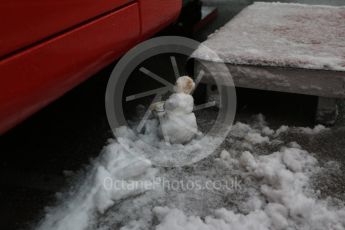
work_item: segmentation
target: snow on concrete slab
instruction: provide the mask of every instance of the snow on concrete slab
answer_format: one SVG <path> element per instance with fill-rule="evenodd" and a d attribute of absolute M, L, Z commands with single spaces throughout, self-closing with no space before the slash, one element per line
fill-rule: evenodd
<path fill-rule="evenodd" d="M 321 69 L 341 71 L 345 71 L 345 7 L 325 6 L 281 3 L 269 3 L 257 2 L 245 9 L 223 27 L 208 38 L 203 44 L 216 52 L 226 63 L 233 64 L 237 64 L 304 68 L 309 69 Z M 212 57 L 205 56 L 202 50 L 197 50 L 194 54 L 195 57 L 203 60 L 212 61 Z"/>

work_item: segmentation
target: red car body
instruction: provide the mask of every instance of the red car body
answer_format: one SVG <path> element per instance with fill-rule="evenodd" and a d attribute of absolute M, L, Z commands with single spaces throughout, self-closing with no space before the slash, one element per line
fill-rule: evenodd
<path fill-rule="evenodd" d="M 182 5 L 181 0 L 34 0 L 30 1 L 24 0 L 12 0 L 0 2 L 0 133 L 3 133 L 80 83 L 119 57 L 136 44 L 148 38 L 177 19 Z"/>

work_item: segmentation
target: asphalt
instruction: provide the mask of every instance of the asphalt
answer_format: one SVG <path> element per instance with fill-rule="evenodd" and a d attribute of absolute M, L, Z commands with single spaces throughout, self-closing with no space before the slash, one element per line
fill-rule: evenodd
<path fill-rule="evenodd" d="M 0 196 L 0 229 L 29 229 L 43 216 L 45 207 L 54 204 L 57 192 L 63 191 L 70 185 L 65 175 L 83 168 L 92 158 L 97 156 L 103 147 L 112 136 L 105 113 L 104 96 L 108 79 L 115 63 L 109 66 L 59 99 L 37 113 L 1 137 L 0 150 L 2 158 L 0 162 L 0 183 L 1 187 Z M 316 106 L 316 98 L 312 96 L 296 95 L 245 89 L 237 89 L 238 104 L 236 120 L 247 121 L 254 115 L 260 113 L 264 114 L 271 127 L 276 128 L 281 125 L 298 126 L 313 126 Z M 330 132 L 313 138 L 294 136 L 286 138 L 299 139 L 307 150 L 316 154 L 321 163 L 330 160 L 339 161 L 342 169 L 345 165 L 345 130 L 341 128 L 333 128 Z M 216 1 L 207 5 L 218 6 L 219 16 L 205 28 L 193 36 L 196 40 L 203 41 L 211 33 L 229 20 L 252 1 Z M 339 171 L 319 179 L 319 188 L 324 196 L 331 195 L 344 200 L 345 184 L 343 176 Z M 298 2 L 321 4 L 325 2 L 336 5 L 344 4 L 341 0 L 329 1 L 299 1 Z"/>

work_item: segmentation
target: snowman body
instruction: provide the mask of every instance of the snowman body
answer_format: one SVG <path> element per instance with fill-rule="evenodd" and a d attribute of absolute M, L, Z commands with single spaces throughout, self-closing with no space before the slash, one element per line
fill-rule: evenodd
<path fill-rule="evenodd" d="M 198 129 L 195 115 L 193 112 L 194 100 L 192 96 L 183 92 L 179 92 L 171 95 L 165 103 L 165 114 L 161 117 L 160 122 L 162 134 L 166 140 L 173 144 L 184 144 L 192 140 L 198 132 Z"/>

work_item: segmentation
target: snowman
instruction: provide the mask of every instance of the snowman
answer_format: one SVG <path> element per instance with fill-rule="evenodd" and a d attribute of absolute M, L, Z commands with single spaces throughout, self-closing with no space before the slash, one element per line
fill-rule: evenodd
<path fill-rule="evenodd" d="M 160 102 L 153 104 L 152 108 L 159 120 L 161 130 L 160 135 L 164 138 L 167 143 L 174 144 L 185 144 L 191 141 L 195 136 L 199 134 L 195 115 L 193 112 L 194 100 L 191 94 L 195 87 L 195 83 L 190 77 L 186 76 L 182 76 L 177 79 L 173 94 L 164 102 Z"/>

